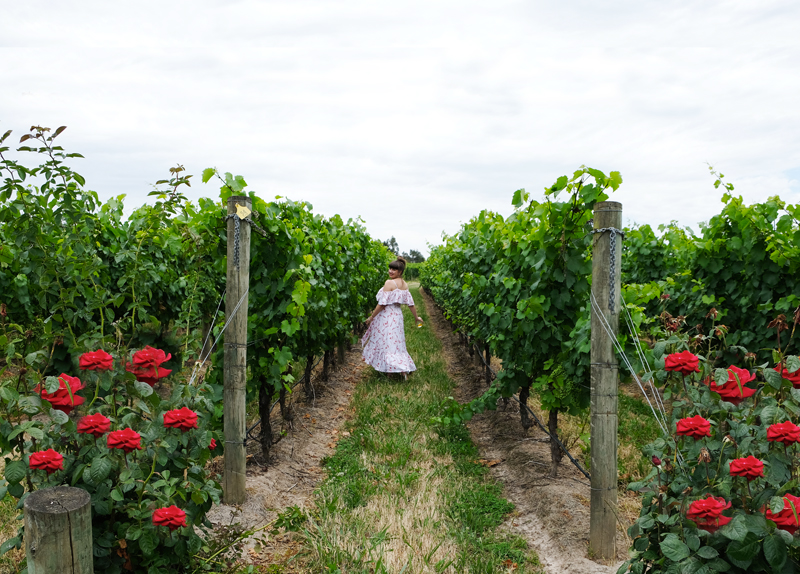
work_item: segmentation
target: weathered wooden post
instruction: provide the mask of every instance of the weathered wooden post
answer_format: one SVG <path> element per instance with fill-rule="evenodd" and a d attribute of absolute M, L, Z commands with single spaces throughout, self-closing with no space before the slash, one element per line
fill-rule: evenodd
<path fill-rule="evenodd" d="M 225 331 L 224 344 L 224 435 L 225 439 L 223 488 L 225 503 L 230 504 L 242 504 L 246 496 L 246 450 L 244 441 L 246 429 L 246 360 L 250 251 L 251 228 L 245 220 L 251 213 L 251 199 L 245 196 L 232 196 L 227 201 L 227 253 L 226 320 L 229 324 Z"/>
<path fill-rule="evenodd" d="M 620 307 L 620 276 L 622 237 L 621 233 L 622 203 L 607 201 L 596 204 L 594 210 L 594 228 L 592 260 L 592 292 L 595 300 L 592 304 L 591 327 L 591 482 L 590 551 L 602 558 L 615 558 L 616 552 L 617 479 L 618 367 L 612 338 L 617 336 Z"/>
<path fill-rule="evenodd" d="M 24 501 L 24 522 L 28 574 L 93 574 L 93 550 L 90 494 L 83 489 L 63 486 L 34 491 Z"/>

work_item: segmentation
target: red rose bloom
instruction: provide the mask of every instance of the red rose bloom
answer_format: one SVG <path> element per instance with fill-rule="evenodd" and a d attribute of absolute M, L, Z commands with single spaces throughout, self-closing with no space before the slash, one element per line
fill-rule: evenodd
<path fill-rule="evenodd" d="M 736 405 L 740 404 L 743 400 L 755 394 L 756 390 L 745 387 L 745 384 L 755 379 L 756 375 L 749 372 L 748 370 L 739 368 L 731 365 L 728 369 L 729 378 L 727 382 L 722 385 L 718 385 L 709 378 L 707 381 L 709 384 L 710 390 L 719 394 L 722 400 Z"/>
<path fill-rule="evenodd" d="M 107 444 L 109 448 L 113 448 L 122 449 L 126 454 L 131 452 L 133 450 L 142 450 L 141 443 L 141 438 L 140 434 L 128 428 L 122 430 L 118 430 L 110 433 L 107 438 Z"/>
<path fill-rule="evenodd" d="M 76 432 L 86 434 L 91 434 L 97 439 L 110 430 L 110 420 L 100 413 L 86 416 L 79 421 Z"/>
<path fill-rule="evenodd" d="M 111 370 L 113 367 L 113 357 L 101 349 L 96 351 L 84 353 L 79 360 L 79 368 L 82 370 Z"/>
<path fill-rule="evenodd" d="M 773 369 L 780 374 L 781 374 L 782 378 L 789 380 L 792 384 L 794 388 L 800 389 L 800 370 L 796 371 L 790 374 L 786 368 L 779 369 L 780 365 Z"/>
<path fill-rule="evenodd" d="M 788 446 L 796 442 L 800 442 L 800 427 L 789 421 L 782 423 L 774 424 L 767 428 L 767 441 L 781 442 Z"/>
<path fill-rule="evenodd" d="M 175 505 L 154 510 L 152 520 L 153 524 L 158 525 L 168 526 L 171 530 L 175 530 L 181 527 L 186 527 L 186 513 Z"/>
<path fill-rule="evenodd" d="M 52 394 L 47 392 L 41 383 L 34 388 L 35 392 L 40 394 L 42 399 L 48 401 L 54 409 L 59 410 L 67 414 L 69 414 L 74 407 L 84 403 L 85 399 L 77 395 L 78 391 L 84 388 L 84 386 L 79 379 L 62 373 L 59 377 L 59 388 Z M 68 391 L 67 384 L 72 393 L 72 397 Z"/>
<path fill-rule="evenodd" d="M 784 509 L 774 515 L 769 508 L 766 511 L 766 518 L 773 521 L 779 529 L 786 531 L 793 535 L 800 527 L 800 498 L 787 493 L 784 497 Z"/>
<path fill-rule="evenodd" d="M 147 383 L 152 386 L 161 379 L 169 375 L 172 371 L 168 369 L 159 368 L 161 364 L 167 361 L 171 358 L 171 354 L 167 354 L 162 350 L 146 346 L 145 348 L 134 353 L 132 362 L 126 365 L 126 371 L 133 373 L 138 381 Z"/>
<path fill-rule="evenodd" d="M 192 428 L 197 429 L 198 414 L 186 407 L 182 407 L 184 408 L 168 411 L 164 414 L 164 426 L 168 428 L 177 428 L 184 432 Z"/>
<path fill-rule="evenodd" d="M 700 372 L 699 367 L 699 358 L 689 351 L 684 351 L 679 353 L 674 353 L 667 356 L 665 360 L 665 369 L 668 371 L 673 371 L 681 373 L 684 376 L 691 374 L 693 372 Z"/>
<path fill-rule="evenodd" d="M 32 453 L 29 458 L 29 465 L 31 469 L 41 469 L 47 471 L 48 475 L 58 470 L 63 470 L 63 456 L 52 449 L 46 449 L 48 450 Z"/>
<path fill-rule="evenodd" d="M 691 437 L 695 439 L 699 439 L 703 437 L 710 437 L 710 421 L 699 415 L 693 417 L 680 419 L 676 425 L 677 434 Z"/>
<path fill-rule="evenodd" d="M 700 499 L 693 502 L 690 506 L 687 512 L 687 518 L 695 522 L 698 528 L 703 529 L 711 533 L 715 532 L 718 528 L 730 522 L 732 518 L 721 515 L 723 511 L 731 507 L 731 503 L 720 497 L 714 497 L 709 494 L 705 499 Z"/>
<path fill-rule="evenodd" d="M 216 449 L 217 444 L 215 439 L 213 437 L 210 442 L 209 449 L 209 450 L 213 450 Z"/>
<path fill-rule="evenodd" d="M 755 477 L 764 477 L 763 472 L 764 466 L 763 462 L 751 455 L 745 458 L 733 459 L 730 464 L 730 476 L 741 476 L 747 478 L 748 481 L 752 481 Z"/>

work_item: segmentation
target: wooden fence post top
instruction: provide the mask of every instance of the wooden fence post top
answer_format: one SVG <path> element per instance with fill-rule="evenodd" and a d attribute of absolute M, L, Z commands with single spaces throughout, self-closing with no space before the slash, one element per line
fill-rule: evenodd
<path fill-rule="evenodd" d="M 611 212 L 618 211 L 622 212 L 622 206 L 621 202 L 609 201 L 595 203 L 593 211 L 597 212 L 600 211 Z"/>
<path fill-rule="evenodd" d="M 24 503 L 24 509 L 28 511 L 32 511 L 36 513 L 59 514 L 72 512 L 90 503 L 90 496 L 88 492 L 80 488 L 65 486 L 59 486 L 35 491 L 28 496 Z"/>

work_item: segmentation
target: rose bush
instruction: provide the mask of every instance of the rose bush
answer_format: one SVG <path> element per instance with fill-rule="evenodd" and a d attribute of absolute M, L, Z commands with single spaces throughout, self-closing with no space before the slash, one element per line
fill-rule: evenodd
<path fill-rule="evenodd" d="M 705 354 L 689 353 L 688 346 L 697 352 L 707 341 L 679 333 L 671 334 L 665 329 L 667 339 L 657 342 L 652 351 L 654 370 L 644 375 L 663 385 L 662 395 L 671 407 L 673 435 L 661 437 L 642 450 L 646 458 L 659 461 L 644 480 L 630 484 L 629 489 L 643 494 L 640 516 L 628 531 L 633 543 L 629 559 L 619 568 L 619 573 L 700 573 L 727 572 L 732 574 L 796 572 L 800 554 L 800 539 L 794 536 L 800 525 L 798 517 L 798 442 L 800 438 L 800 391 L 794 385 L 800 373 L 800 358 L 777 348 L 772 354 L 775 362 L 754 366 L 754 356 L 741 346 L 708 347 Z M 750 368 L 720 362 L 735 356 L 751 362 Z M 695 371 L 692 356 L 698 360 Z"/>
<path fill-rule="evenodd" d="M 206 466 L 216 442 L 212 422 L 218 398 L 210 385 L 186 385 L 172 382 L 169 398 L 163 398 L 148 384 L 137 379 L 143 370 L 158 369 L 159 379 L 166 370 L 158 366 L 169 358 L 163 351 L 151 348 L 133 354 L 130 361 L 97 350 L 84 354 L 79 361 L 84 381 L 64 373 L 59 377 L 46 377 L 25 389 L 25 378 L 20 377 L 18 390 L 8 385 L 0 386 L 0 447 L 6 459 L 4 478 L 0 480 L 0 499 L 8 493 L 19 499 L 19 508 L 31 490 L 65 484 L 85 489 L 91 495 L 95 572 L 119 573 L 130 571 L 164 574 L 208 569 L 210 564 L 198 558 L 205 546 L 204 539 L 211 525 L 204 516 L 213 503 L 219 503 L 222 492 L 219 483 L 209 476 Z M 2 551 L 22 544 L 23 531 L 2 545 Z M 138 374 L 122 366 L 137 365 Z"/>

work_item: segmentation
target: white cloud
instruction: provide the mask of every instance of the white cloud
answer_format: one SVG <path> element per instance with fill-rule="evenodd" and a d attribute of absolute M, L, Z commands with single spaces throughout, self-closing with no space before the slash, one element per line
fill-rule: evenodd
<path fill-rule="evenodd" d="M 0 27 L 0 127 L 21 135 L 30 124 L 68 125 L 63 144 L 87 156 L 76 167 L 104 198 L 126 192 L 132 205 L 144 201 L 150 185 L 180 161 L 194 174 L 211 165 L 242 175 L 262 196 L 282 195 L 311 202 L 320 213 L 364 218 L 371 234 L 383 240 L 394 234 L 402 249 L 423 248 L 486 208 L 509 214 L 512 191 L 524 186 L 535 195 L 559 176 L 585 163 L 605 171 L 620 170 L 625 182 L 613 199 L 623 202 L 626 220 L 655 224 L 676 220 L 690 226 L 719 212 L 721 205 L 705 161 L 722 171 L 748 202 L 776 194 L 793 203 L 800 201 L 797 170 L 800 166 L 799 63 L 795 29 L 800 7 L 791 2 L 434 2 L 385 3 L 354 1 L 140 2 L 133 6 L 103 2 L 46 2 L 36 0 L 6 7 Z M 196 182 L 192 196 L 212 195 L 217 189 Z"/>

